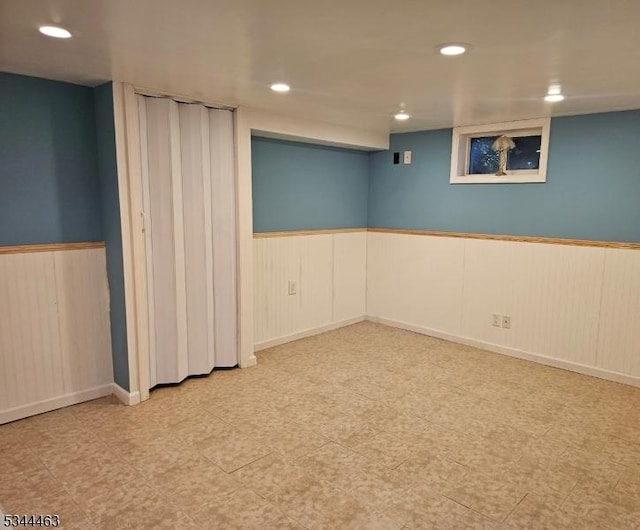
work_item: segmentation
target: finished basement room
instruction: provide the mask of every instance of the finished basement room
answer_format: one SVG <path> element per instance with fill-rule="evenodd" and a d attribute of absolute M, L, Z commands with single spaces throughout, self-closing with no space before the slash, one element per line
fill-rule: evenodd
<path fill-rule="evenodd" d="M 191 0 L 168 2 L 108 0 L 4 0 L 0 10 L 0 524 L 7 528 L 122 529 L 440 529 L 640 529 L 640 69 L 639 4 L 625 0 L 512 2 L 347 0 L 342 2 Z"/>

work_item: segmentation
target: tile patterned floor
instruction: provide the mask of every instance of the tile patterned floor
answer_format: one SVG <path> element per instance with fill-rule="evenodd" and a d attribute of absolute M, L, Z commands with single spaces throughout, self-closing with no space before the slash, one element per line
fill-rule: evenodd
<path fill-rule="evenodd" d="M 123 407 L 112 396 L 0 427 L 0 502 L 8 513 L 60 513 L 64 528 L 90 529 L 197 528 L 236 529 L 423 529 L 606 529 L 640 529 L 640 389 L 562 371 L 370 323 L 362 323 L 259 353 L 259 366 L 246 370 L 225 371 L 152 392 L 152 400 L 135 407 Z"/>

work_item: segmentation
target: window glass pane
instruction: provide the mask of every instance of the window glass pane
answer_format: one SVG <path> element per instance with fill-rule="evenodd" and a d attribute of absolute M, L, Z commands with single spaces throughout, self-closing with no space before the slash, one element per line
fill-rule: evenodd
<path fill-rule="evenodd" d="M 497 136 L 489 137 L 470 137 L 469 174 L 494 174 L 498 172 L 499 166 L 499 153 L 493 151 L 492 146 Z M 541 135 L 535 136 L 512 137 L 515 144 L 515 148 L 508 152 L 507 163 L 507 170 L 523 170 L 527 169 L 534 170 L 539 169 L 541 141 Z"/>
<path fill-rule="evenodd" d="M 507 161 L 507 170 L 539 169 L 541 142 L 541 135 L 535 136 L 514 137 L 515 148 L 509 151 Z"/>
<path fill-rule="evenodd" d="M 469 174 L 495 174 L 499 168 L 499 154 L 490 148 L 497 137 L 496 135 L 491 137 L 472 137 L 470 140 Z"/>

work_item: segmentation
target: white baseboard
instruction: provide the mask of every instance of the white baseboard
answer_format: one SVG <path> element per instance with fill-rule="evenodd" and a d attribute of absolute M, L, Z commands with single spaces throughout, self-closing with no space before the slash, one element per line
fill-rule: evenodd
<path fill-rule="evenodd" d="M 249 368 L 257 365 L 257 360 L 256 356 L 252 354 L 252 355 L 245 360 L 241 361 L 239 364 L 240 369 Z"/>
<path fill-rule="evenodd" d="M 367 320 L 402 329 L 458 343 L 483 349 L 493 352 L 537 363 L 615 382 L 640 387 L 640 378 L 591 366 L 516 349 L 453 334 L 417 325 L 380 317 L 367 316 Z"/>
<path fill-rule="evenodd" d="M 71 393 L 8 409 L 0 412 L 0 424 L 8 423 L 17 420 L 72 405 L 106 396 L 112 394 L 112 384 L 107 384 L 101 386 Z"/>
<path fill-rule="evenodd" d="M 329 331 L 364 321 L 368 318 L 364 315 L 332 323 L 315 328 L 305 330 L 281 337 L 254 344 L 254 351 L 258 351 L 273 347 L 297 340 L 305 338 Z"/>
<path fill-rule="evenodd" d="M 134 405 L 140 403 L 140 392 L 136 391 L 131 393 L 124 389 L 114 382 L 111 385 L 112 389 L 111 393 L 117 397 L 122 403 L 129 406 Z"/>

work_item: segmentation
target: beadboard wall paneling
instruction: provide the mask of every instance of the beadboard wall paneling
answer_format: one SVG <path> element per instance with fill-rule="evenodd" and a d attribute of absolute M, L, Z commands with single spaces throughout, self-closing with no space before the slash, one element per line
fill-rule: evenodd
<path fill-rule="evenodd" d="M 256 277 L 255 308 L 255 340 L 258 344 L 306 330 L 317 328 L 332 321 L 333 235 L 323 235 L 261 239 L 254 241 L 255 249 L 254 273 Z M 297 285 L 297 295 L 288 295 L 288 281 L 295 281 Z"/>
<path fill-rule="evenodd" d="M 3 302 L 0 306 L 0 341 L 3 383 L 4 395 L 0 395 L 0 411 L 24 404 L 41 401 L 49 397 L 64 394 L 61 346 L 58 322 L 56 280 L 53 253 L 37 253 L 33 254 L 12 254 L 0 256 L 0 298 Z"/>
<path fill-rule="evenodd" d="M 105 249 L 95 249 L 86 251 L 60 252 L 53 252 L 55 271 L 62 359 L 64 387 L 65 393 L 79 391 L 113 382 L 110 331 L 108 314 L 109 302 L 109 294 L 106 279 Z"/>
<path fill-rule="evenodd" d="M 255 287 L 254 309 L 256 350 L 326 329 L 356 319 L 363 319 L 365 314 L 366 232 L 356 233 L 323 233 L 315 235 L 287 235 L 280 237 L 254 238 L 254 267 Z M 293 296 L 288 294 L 289 280 L 297 283 L 297 293 Z"/>
<path fill-rule="evenodd" d="M 372 319 L 508 354 L 640 386 L 640 251 L 631 250 L 461 238 L 452 239 L 432 236 L 368 232 L 367 237 L 367 315 Z M 492 326 L 493 313 L 511 316 L 511 329 Z"/>
<path fill-rule="evenodd" d="M 355 232 L 353 233 L 342 233 L 333 235 L 333 269 L 334 273 L 333 284 L 333 322 L 339 322 L 366 314 L 366 232 Z"/>
<path fill-rule="evenodd" d="M 6 422 L 111 393 L 113 380 L 109 323 L 105 254 L 104 247 L 94 249 L 0 255 L 0 330 L 0 424 Z"/>
<path fill-rule="evenodd" d="M 632 375 L 640 378 L 640 251 L 612 249 L 608 249 L 605 254 L 602 297 L 597 346 L 597 367 Z"/>
<path fill-rule="evenodd" d="M 383 317 L 391 320 L 421 325 L 456 335 L 460 334 L 463 282 L 464 240 L 455 238 L 426 237 L 401 234 L 367 233 L 367 315 L 377 317 Z"/>
<path fill-rule="evenodd" d="M 462 335 L 530 352 L 536 352 L 595 367 L 599 312 L 604 260 L 604 249 L 540 244 L 474 240 L 465 240 L 465 257 Z M 493 313 L 510 316 L 510 330 L 492 326 Z"/>

